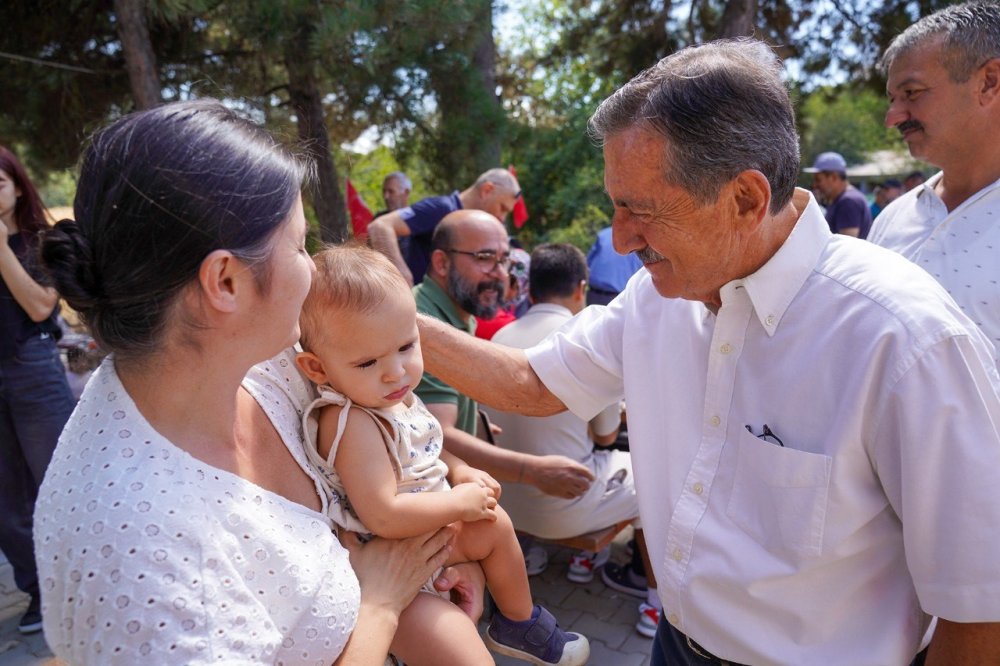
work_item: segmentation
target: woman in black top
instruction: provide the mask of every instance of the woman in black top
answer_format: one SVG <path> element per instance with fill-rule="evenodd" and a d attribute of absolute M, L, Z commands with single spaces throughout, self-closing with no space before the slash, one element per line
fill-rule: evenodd
<path fill-rule="evenodd" d="M 72 410 L 74 403 L 56 345 L 60 330 L 56 321 L 57 292 L 47 285 L 37 257 L 40 232 L 47 226 L 39 195 L 16 156 L 7 148 L 0 146 L 0 310 L 0 517 L 0 548 L 12 564 L 16 585 L 31 596 L 30 606 L 18 625 L 23 634 L 41 630 L 40 600 L 32 537 L 32 516 L 36 495 L 60 433 Z"/>

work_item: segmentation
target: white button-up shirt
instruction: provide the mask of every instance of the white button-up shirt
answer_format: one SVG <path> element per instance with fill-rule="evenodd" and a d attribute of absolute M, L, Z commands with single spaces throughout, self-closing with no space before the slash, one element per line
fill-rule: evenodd
<path fill-rule="evenodd" d="M 1000 347 L 1000 180 L 980 190 L 949 213 L 944 203 L 933 189 L 943 176 L 938 173 L 922 185 L 896 200 L 879 215 L 868 240 L 881 246 L 898 252 L 929 272 L 940 282 L 968 316 L 980 327 L 995 346 Z M 996 363 L 1000 369 L 1000 354 L 996 355 Z"/>
<path fill-rule="evenodd" d="M 629 409 L 629 431 L 640 509 L 666 619 L 720 657 L 751 664 L 906 664 L 915 655 L 931 613 L 955 621 L 1000 621 L 1000 434 L 1000 384 L 988 342 L 933 279 L 894 253 L 853 238 L 832 235 L 812 197 L 787 242 L 757 273 L 724 285 L 717 316 L 701 303 L 660 297 L 643 270 L 608 307 L 590 307 L 528 353 L 530 363 L 547 386 L 584 419 L 624 392 Z M 779 440 L 759 437 L 765 424 Z"/>

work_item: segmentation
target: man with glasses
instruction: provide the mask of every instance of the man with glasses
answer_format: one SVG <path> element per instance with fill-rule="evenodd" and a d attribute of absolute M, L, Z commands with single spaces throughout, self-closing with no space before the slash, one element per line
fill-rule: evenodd
<path fill-rule="evenodd" d="M 890 101 L 885 125 L 898 128 L 912 155 L 943 169 L 922 185 L 908 191 L 883 211 L 872 229 L 870 241 L 896 251 L 931 273 L 995 344 L 1000 347 L 1000 195 L 1000 49 L 1000 3 L 993 1 L 954 5 L 923 18 L 894 39 L 880 62 L 887 75 L 887 91 Z"/>
<path fill-rule="evenodd" d="M 727 39 L 682 49 L 641 73 L 603 102 L 589 121 L 592 135 L 603 144 L 605 186 L 614 209 L 612 223 L 615 248 L 638 254 L 645 267 L 609 306 L 587 308 L 538 345 L 522 351 L 461 336 L 425 317 L 418 317 L 426 368 L 464 392 L 500 410 L 543 416 L 567 408 L 587 419 L 624 393 L 639 510 L 663 608 L 650 664 L 824 664 L 909 664 L 918 654 L 932 615 L 939 618 L 925 664 L 1000 664 L 1000 382 L 989 341 L 931 276 L 893 252 L 842 234 L 833 234 L 812 194 L 798 188 L 799 142 L 781 64 L 766 43 Z M 981 104 L 998 76 L 981 78 Z"/>
<path fill-rule="evenodd" d="M 446 215 L 434 231 L 429 266 L 424 280 L 413 289 L 418 311 L 442 322 L 470 337 L 474 337 L 476 316 L 488 318 L 495 314 L 506 285 L 510 263 L 510 250 L 506 230 L 495 216 L 480 210 L 461 210 Z M 429 372 L 425 374 L 416 391 L 431 413 L 440 421 L 444 434 L 444 447 L 474 467 L 484 470 L 500 481 L 531 484 L 549 494 L 564 498 L 574 498 L 586 492 L 594 478 L 589 468 L 563 455 L 532 455 L 494 446 L 476 437 L 478 422 L 478 404 Z"/>
<path fill-rule="evenodd" d="M 368 232 L 373 247 L 389 257 L 411 284 L 420 284 L 428 268 L 431 251 L 431 240 L 436 227 L 446 215 L 456 210 L 473 209 L 484 211 L 502 221 L 513 208 L 520 194 L 520 187 L 515 177 L 504 169 L 494 168 L 485 172 L 478 177 L 475 183 L 461 192 L 455 191 L 448 195 L 425 198 L 412 205 L 392 211 L 373 220 L 369 225 Z M 399 239 L 408 239 L 405 257 L 400 248 Z"/>

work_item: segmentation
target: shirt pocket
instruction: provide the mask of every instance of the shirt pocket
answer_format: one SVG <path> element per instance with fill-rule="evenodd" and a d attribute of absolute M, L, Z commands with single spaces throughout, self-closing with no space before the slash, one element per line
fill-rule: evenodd
<path fill-rule="evenodd" d="M 733 489 L 727 508 L 727 515 L 742 529 L 768 551 L 778 556 L 817 557 L 821 555 L 832 467 L 832 457 L 781 446 L 761 439 L 741 429 L 737 443 L 737 457 Z"/>

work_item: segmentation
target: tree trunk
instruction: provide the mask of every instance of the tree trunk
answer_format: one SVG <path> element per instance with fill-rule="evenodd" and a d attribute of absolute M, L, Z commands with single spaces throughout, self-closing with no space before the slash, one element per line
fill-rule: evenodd
<path fill-rule="evenodd" d="M 319 88 L 315 73 L 315 64 L 301 48 L 296 46 L 309 42 L 291 39 L 285 51 L 285 64 L 289 79 L 289 93 L 291 104 L 297 118 L 298 135 L 315 164 L 317 177 L 308 189 L 318 221 L 322 240 L 328 243 L 342 243 L 347 237 L 347 225 L 345 204 L 331 150 Z"/>
<path fill-rule="evenodd" d="M 474 50 L 472 56 L 472 66 L 477 71 L 483 87 L 484 103 L 490 112 L 479 147 L 477 158 L 477 169 L 481 172 L 500 165 L 501 153 L 502 109 L 497 93 L 496 70 L 496 52 L 492 20 L 493 2 L 483 2 L 480 19 L 474 23 L 474 31 L 477 27 L 479 31 L 473 38 Z"/>
<path fill-rule="evenodd" d="M 728 0 L 719 24 L 718 38 L 732 38 L 753 35 L 755 20 L 758 7 L 758 0 Z"/>
<path fill-rule="evenodd" d="M 156 62 L 150 38 L 145 12 L 145 0 L 114 0 L 114 8 L 118 24 L 118 31 L 121 41 L 132 93 L 138 109 L 146 109 L 154 107 L 162 103 L 161 90 Z"/>

